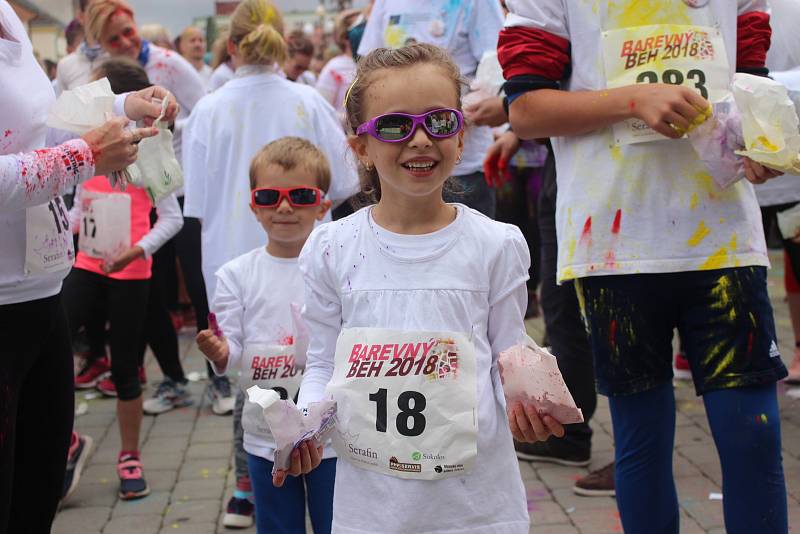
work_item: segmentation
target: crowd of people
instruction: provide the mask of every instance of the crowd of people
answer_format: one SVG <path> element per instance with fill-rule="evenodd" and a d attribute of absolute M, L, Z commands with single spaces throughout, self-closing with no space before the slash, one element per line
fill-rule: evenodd
<path fill-rule="evenodd" d="M 259 533 L 304 533 L 307 510 L 315 532 L 528 533 L 530 520 L 518 460 L 587 467 L 593 454 L 591 425 L 599 393 L 609 397 L 615 447 L 615 461 L 576 481 L 573 490 L 582 496 L 615 496 L 626 533 L 678 533 L 679 511 L 672 466 L 675 425 L 673 378 L 690 378 L 703 400 L 722 469 L 726 529 L 732 533 L 788 533 L 777 382 L 800 383 L 800 235 L 780 235 L 775 217 L 800 204 L 800 180 L 742 157 L 745 179 L 721 189 L 684 135 L 710 108 L 709 91 L 726 91 L 734 72 L 771 77 L 800 93 L 800 41 L 789 22 L 800 10 L 791 0 L 673 0 L 602 3 L 579 0 L 373 0 L 366 9 L 339 12 L 329 35 L 289 27 L 270 0 L 242 0 L 213 44 L 199 28 L 187 27 L 174 40 L 160 24 L 141 26 L 126 0 L 80 0 L 77 16 L 65 29 L 68 55 L 42 69 L 21 21 L 6 0 L 0 0 L 0 221 L 0 329 L 8 345 L 0 364 L 0 532 L 48 532 L 60 502 L 69 500 L 94 443 L 73 430 L 75 389 L 94 389 L 117 400 L 119 499 L 141 499 L 150 493 L 140 442 L 142 420 L 194 403 L 179 352 L 178 333 L 193 328 L 207 371 L 206 399 L 214 415 L 231 416 L 236 484 L 222 523 L 231 529 L 256 525 Z M 505 403 L 498 354 L 526 340 L 525 319 L 544 315 L 546 340 L 585 422 L 565 425 L 528 403 Z M 278 465 L 274 433 L 244 391 L 255 385 L 273 389 L 305 411 L 330 398 L 338 403 L 334 442 L 303 440 L 291 453 L 289 467 Z M 114 118 L 80 136 L 46 125 L 57 96 L 104 78 L 112 88 Z M 788 301 L 797 350 L 782 363 L 766 281 L 767 243 L 784 247 Z M 120 180 L 159 136 L 168 136 L 184 177 L 165 192 Z M 145 400 L 147 347 L 164 375 Z"/>

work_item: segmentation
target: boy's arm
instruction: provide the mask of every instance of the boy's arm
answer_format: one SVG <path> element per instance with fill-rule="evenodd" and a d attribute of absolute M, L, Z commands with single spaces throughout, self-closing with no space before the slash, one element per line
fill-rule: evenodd
<path fill-rule="evenodd" d="M 228 347 L 228 361 L 212 362 L 216 374 L 223 375 L 230 369 L 236 369 L 241 365 L 243 336 L 243 319 L 244 307 L 240 289 L 231 275 L 224 266 L 217 273 L 217 284 L 210 308 L 215 314 L 221 331 Z"/>

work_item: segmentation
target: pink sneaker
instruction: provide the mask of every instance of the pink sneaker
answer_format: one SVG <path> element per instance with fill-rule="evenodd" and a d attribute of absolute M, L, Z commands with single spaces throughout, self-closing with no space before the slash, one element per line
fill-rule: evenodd
<path fill-rule="evenodd" d="M 143 475 L 143 466 L 138 456 L 128 455 L 120 457 L 117 467 L 117 472 L 120 480 L 119 497 L 123 500 L 128 500 L 137 499 L 148 495 L 150 491 L 147 483 Z"/>
<path fill-rule="evenodd" d="M 100 380 L 110 371 L 110 362 L 106 355 L 91 362 L 87 362 L 75 377 L 75 389 L 89 389 L 95 387 Z"/>

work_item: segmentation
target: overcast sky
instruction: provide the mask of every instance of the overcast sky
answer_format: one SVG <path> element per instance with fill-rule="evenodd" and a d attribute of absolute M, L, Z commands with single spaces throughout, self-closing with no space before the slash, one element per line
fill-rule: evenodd
<path fill-rule="evenodd" d="M 167 27 L 171 34 L 175 36 L 192 22 L 195 18 L 212 15 L 214 10 L 214 0 L 128 0 L 135 10 L 137 24 L 160 23 Z M 319 4 L 318 0 L 272 0 L 282 11 L 311 11 Z M 353 5 L 360 6 L 365 4 L 365 0 L 356 0 Z"/>

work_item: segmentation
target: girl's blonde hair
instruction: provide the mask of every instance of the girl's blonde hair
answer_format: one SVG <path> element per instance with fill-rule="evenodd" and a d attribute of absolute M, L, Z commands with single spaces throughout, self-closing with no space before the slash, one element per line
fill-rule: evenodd
<path fill-rule="evenodd" d="M 230 39 L 236 44 L 243 63 L 257 65 L 270 65 L 284 62 L 287 52 L 286 44 L 283 37 L 283 20 L 280 12 L 269 0 L 244 0 L 238 6 L 231 17 L 230 28 Z"/>
<path fill-rule="evenodd" d="M 395 49 L 377 48 L 359 60 L 355 78 L 346 94 L 344 103 L 347 127 L 351 135 L 355 135 L 357 127 L 370 118 L 364 116 L 367 90 L 371 83 L 375 73 L 381 70 L 409 68 L 416 65 L 428 63 L 439 67 L 452 83 L 457 102 L 457 109 L 461 110 L 461 89 L 466 86 L 466 82 L 461 76 L 460 70 L 446 50 L 431 44 L 418 43 Z M 373 167 L 367 168 L 359 163 L 359 174 L 363 199 L 369 202 L 377 202 L 380 198 L 380 184 L 377 170 Z M 449 180 L 444 189 L 451 192 L 459 188 Z"/>
<path fill-rule="evenodd" d="M 94 41 L 99 42 L 103 30 L 112 16 L 119 12 L 127 13 L 132 18 L 135 16 L 133 10 L 125 0 L 94 0 L 89 5 L 86 12 L 86 28 L 89 35 Z"/>

